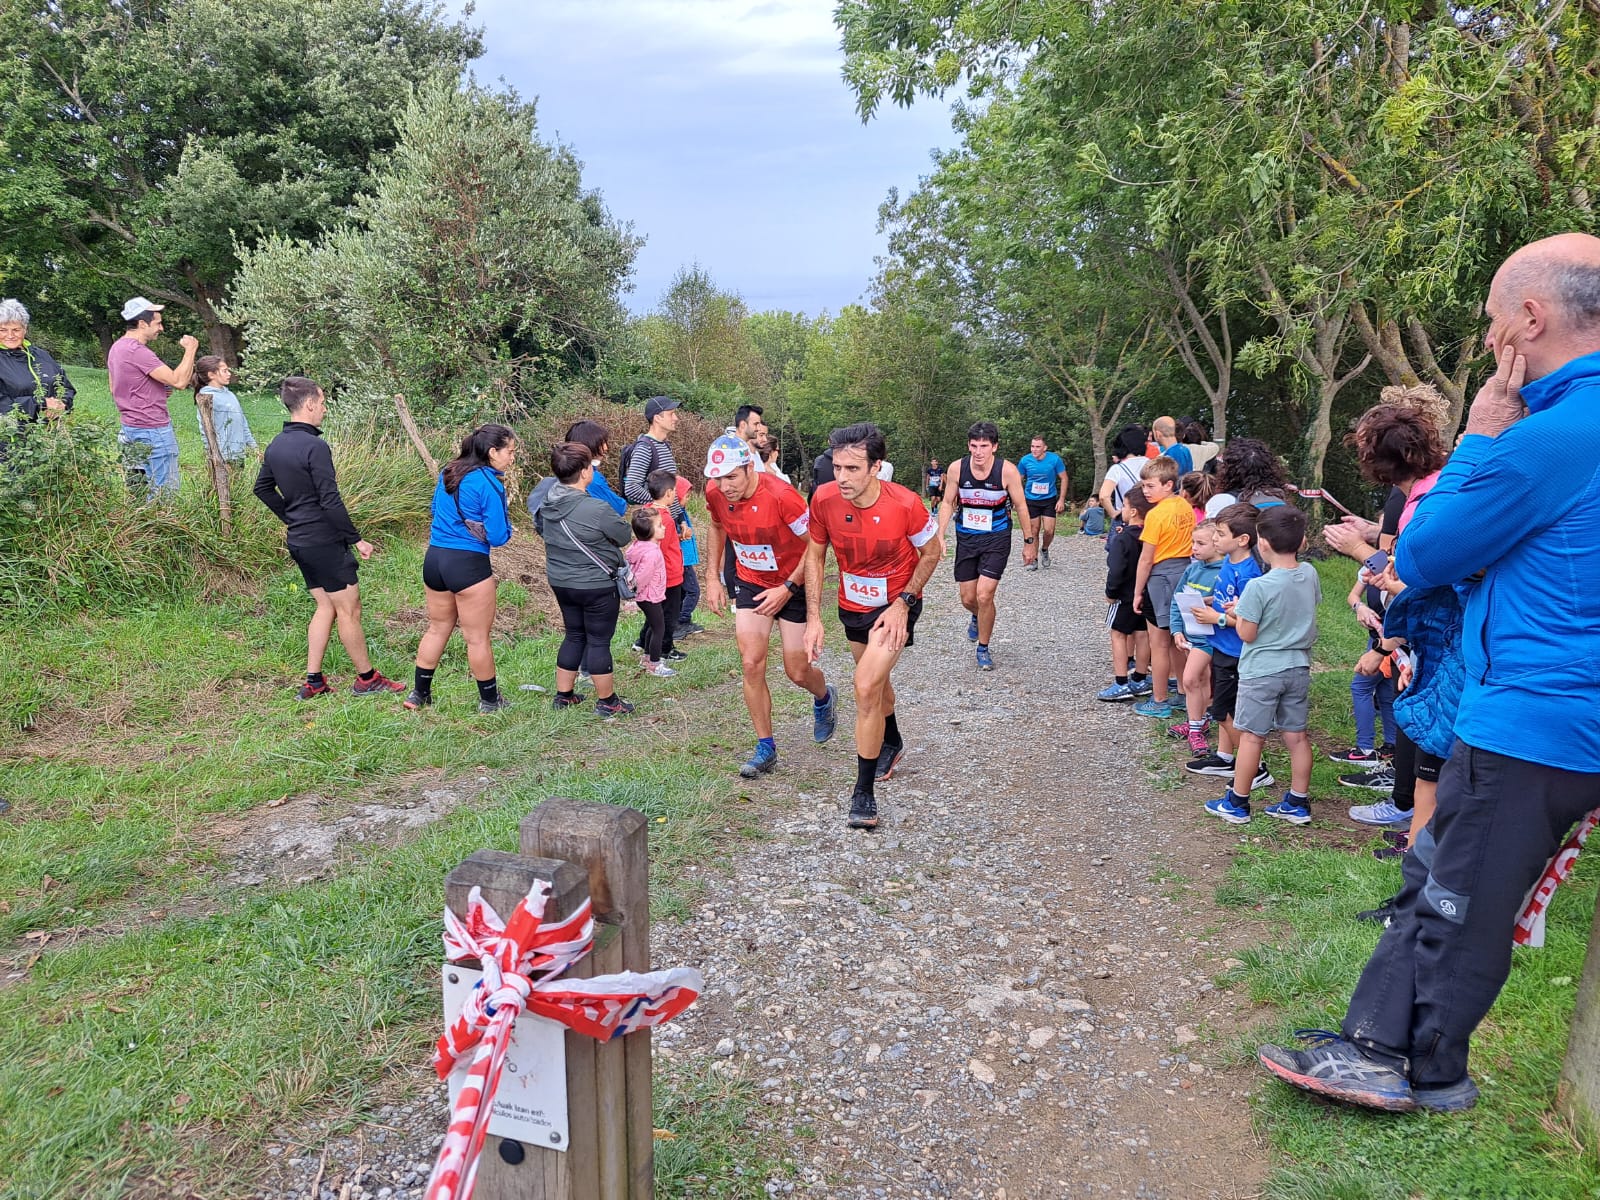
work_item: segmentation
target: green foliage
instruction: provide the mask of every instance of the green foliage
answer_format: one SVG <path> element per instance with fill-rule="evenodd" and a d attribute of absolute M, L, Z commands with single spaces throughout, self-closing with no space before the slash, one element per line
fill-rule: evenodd
<path fill-rule="evenodd" d="M 533 105 L 443 76 L 419 88 L 400 119 L 400 144 L 379 168 L 372 192 L 356 198 L 351 223 L 310 242 L 276 235 L 240 252 L 243 263 L 230 313 L 250 330 L 249 375 L 260 380 L 301 369 L 332 385 L 342 401 L 387 419 L 389 393 L 404 392 L 417 416 L 448 425 L 514 415 L 579 372 L 591 369 L 621 313 L 616 300 L 640 242 L 608 216 L 596 193 L 583 191 L 578 163 L 569 150 L 537 140 Z"/>

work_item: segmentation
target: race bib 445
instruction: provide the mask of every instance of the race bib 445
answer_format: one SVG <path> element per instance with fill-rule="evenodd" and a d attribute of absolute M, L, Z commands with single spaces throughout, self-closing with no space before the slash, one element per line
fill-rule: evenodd
<path fill-rule="evenodd" d="M 889 602 L 887 578 L 860 576 L 846 572 L 842 574 L 841 584 L 845 597 L 854 603 L 867 607 L 886 607 Z"/>

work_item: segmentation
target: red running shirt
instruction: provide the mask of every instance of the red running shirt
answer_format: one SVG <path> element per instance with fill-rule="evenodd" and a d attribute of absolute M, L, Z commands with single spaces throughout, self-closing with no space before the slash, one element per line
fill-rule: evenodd
<path fill-rule="evenodd" d="M 891 482 L 881 482 L 879 499 L 870 507 L 860 508 L 841 497 L 836 482 L 829 482 L 816 489 L 811 500 L 810 538 L 818 544 L 832 546 L 840 569 L 839 607 L 854 612 L 873 612 L 886 606 L 906 590 L 918 563 L 920 548 L 937 535 L 938 521 L 911 489 Z"/>
<path fill-rule="evenodd" d="M 793 577 L 805 552 L 805 536 L 811 521 L 805 500 L 794 488 L 769 474 L 757 474 L 757 489 L 746 501 L 727 501 L 716 481 L 707 481 L 707 515 L 722 529 L 734 547 L 737 576 L 744 582 L 767 590 Z"/>

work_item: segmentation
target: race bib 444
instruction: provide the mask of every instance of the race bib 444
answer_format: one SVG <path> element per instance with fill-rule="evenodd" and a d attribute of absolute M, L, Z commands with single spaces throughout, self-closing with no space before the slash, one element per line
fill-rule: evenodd
<path fill-rule="evenodd" d="M 737 562 L 749 570 L 756 572 L 776 572 L 778 568 L 778 561 L 773 547 L 769 544 L 744 544 L 735 542 L 734 546 Z"/>

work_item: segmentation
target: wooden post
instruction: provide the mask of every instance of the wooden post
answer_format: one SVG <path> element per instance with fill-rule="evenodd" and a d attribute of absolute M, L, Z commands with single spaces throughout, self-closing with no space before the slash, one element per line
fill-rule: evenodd
<path fill-rule="evenodd" d="M 413 417 L 403 394 L 396 392 L 393 396 L 393 402 L 402 426 L 428 470 L 430 478 L 436 478 L 439 473 L 439 464 L 428 448 Z"/>
<path fill-rule="evenodd" d="M 478 1200 L 597 1200 L 594 1039 L 569 1031 L 565 1036 L 568 1084 L 569 1142 L 566 1152 L 489 1136 L 480 1155 L 475 1194 Z M 537 880 L 548 880 L 553 885 L 545 913 L 552 919 L 564 918 L 576 910 L 589 895 L 585 870 L 570 863 L 534 858 L 499 851 L 479 850 L 449 873 L 445 882 L 447 905 L 457 916 L 464 916 L 470 889 L 475 885 L 503 919 L 508 916 Z M 591 955 L 571 973 L 580 978 L 596 973 L 584 967 L 595 957 Z"/>
<path fill-rule="evenodd" d="M 591 956 L 597 974 L 650 970 L 647 818 L 637 811 L 606 804 L 565 799 L 549 799 L 524 818 L 519 831 L 523 855 L 562 859 L 586 869 L 594 918 L 619 934 Z M 597 1049 L 595 1069 L 599 1092 L 596 1129 L 599 1158 L 598 1200 L 649 1200 L 653 1195 L 653 1110 L 650 1030 L 641 1030 L 606 1044 L 589 1043 Z"/>
<path fill-rule="evenodd" d="M 213 398 L 202 391 L 196 391 L 196 401 L 200 419 L 206 440 L 206 450 L 211 474 L 218 497 L 221 527 L 224 536 L 232 536 L 231 494 L 228 467 L 221 454 L 213 415 Z"/>
<path fill-rule="evenodd" d="M 1560 1104 L 1570 1123 L 1593 1154 L 1600 1146 L 1600 939 L 1600 903 L 1597 903 L 1596 918 L 1577 995 L 1567 1051 L 1561 1074 Z"/>

